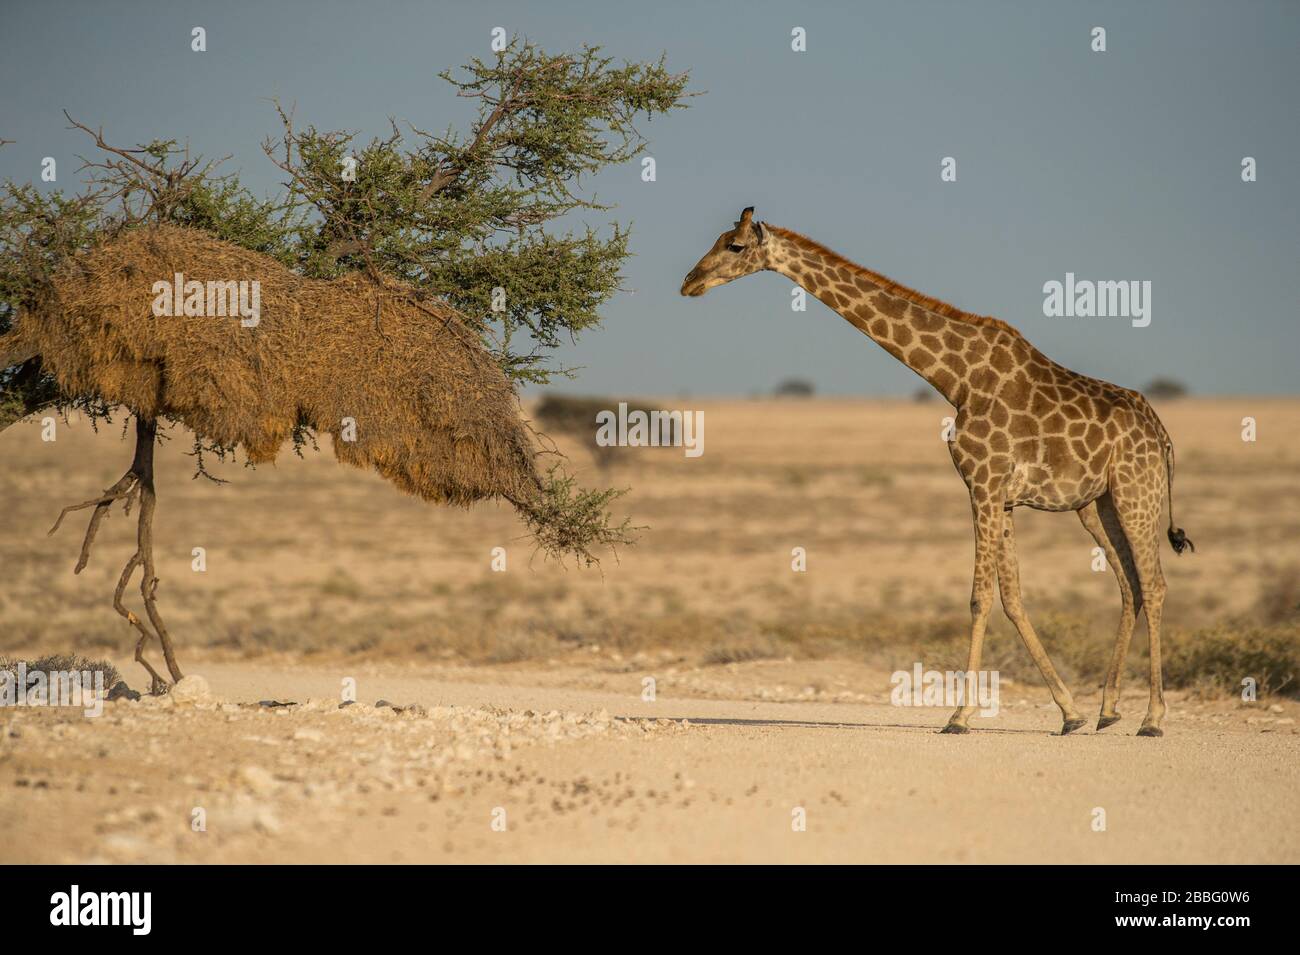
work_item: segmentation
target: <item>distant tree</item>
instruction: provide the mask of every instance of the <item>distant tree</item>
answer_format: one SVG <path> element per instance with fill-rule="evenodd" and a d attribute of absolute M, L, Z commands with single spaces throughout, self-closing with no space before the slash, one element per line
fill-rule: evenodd
<path fill-rule="evenodd" d="M 932 388 L 928 387 L 918 388 L 912 395 L 912 400 L 917 403 L 929 403 L 935 399 L 935 393 Z"/>
<path fill-rule="evenodd" d="M 1144 389 L 1144 393 L 1148 398 L 1165 400 L 1181 398 L 1186 396 L 1189 390 L 1185 384 L 1174 379 L 1162 377 L 1158 377 L 1149 382 Z"/>
<path fill-rule="evenodd" d="M 600 445 L 596 439 L 598 431 L 597 415 L 604 411 L 616 412 L 622 402 L 627 405 L 628 414 L 639 411 L 647 416 L 660 409 L 650 403 L 637 399 L 609 397 L 586 397 L 549 393 L 540 400 L 534 410 L 534 417 L 548 433 L 566 435 L 590 450 L 597 465 L 603 473 L 609 471 L 617 459 L 624 458 L 626 449 L 617 445 Z"/>
<path fill-rule="evenodd" d="M 794 378 L 789 378 L 782 381 L 774 388 L 773 393 L 774 397 L 788 397 L 803 398 L 812 397 L 815 392 L 815 385 L 806 379 Z"/>

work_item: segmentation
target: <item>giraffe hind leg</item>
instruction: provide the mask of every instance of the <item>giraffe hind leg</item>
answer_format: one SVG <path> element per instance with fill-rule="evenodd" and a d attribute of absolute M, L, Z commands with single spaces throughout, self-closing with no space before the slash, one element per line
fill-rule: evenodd
<path fill-rule="evenodd" d="M 1108 493 L 1078 511 L 1081 522 L 1104 552 L 1107 563 L 1115 575 L 1121 592 L 1122 605 L 1115 645 L 1107 671 L 1097 729 L 1101 730 L 1119 721 L 1121 716 L 1117 708 L 1119 697 L 1119 684 L 1136 622 L 1136 616 L 1142 610 L 1143 598 L 1139 579 L 1130 548 L 1111 498 Z"/>
<path fill-rule="evenodd" d="M 1143 599 L 1149 637 L 1149 683 L 1150 695 L 1147 713 L 1137 735 L 1158 737 L 1163 735 L 1162 725 L 1166 710 L 1163 694 L 1161 660 L 1161 626 L 1164 597 L 1167 589 L 1159 559 L 1159 536 L 1160 501 L 1154 488 L 1163 487 L 1153 479 L 1139 484 L 1112 486 L 1112 495 L 1118 517 L 1131 549 Z"/>

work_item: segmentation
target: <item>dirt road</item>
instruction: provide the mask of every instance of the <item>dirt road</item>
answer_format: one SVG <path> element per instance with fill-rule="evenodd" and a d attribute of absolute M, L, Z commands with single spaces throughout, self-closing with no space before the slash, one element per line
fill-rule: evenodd
<path fill-rule="evenodd" d="M 1144 701 L 1139 693 L 1124 700 L 1125 721 L 1101 735 L 1054 736 L 1060 719 L 1037 687 L 1004 691 L 1003 712 L 966 738 L 937 735 L 947 710 L 893 707 L 885 695 L 829 694 L 809 684 L 846 672 L 854 685 L 882 686 L 882 678 L 833 661 L 770 662 L 701 669 L 663 678 L 653 703 L 642 700 L 644 675 L 576 666 L 381 668 L 355 673 L 357 703 L 338 706 L 345 667 L 211 661 L 191 667 L 210 684 L 170 699 L 110 703 L 96 719 L 62 708 L 0 709 L 0 862 L 501 862 L 1074 862 L 1104 864 L 1144 862 L 1300 862 L 1300 736 L 1295 731 L 1296 703 L 1273 707 L 1174 698 L 1165 739 L 1134 738 Z"/>

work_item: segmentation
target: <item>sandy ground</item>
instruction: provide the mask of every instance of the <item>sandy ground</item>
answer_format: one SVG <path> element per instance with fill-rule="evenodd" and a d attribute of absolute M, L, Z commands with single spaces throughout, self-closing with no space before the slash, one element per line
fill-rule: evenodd
<path fill-rule="evenodd" d="M 1300 746 L 1295 703 L 1247 706 L 1172 697 L 1169 735 L 1157 741 L 1133 736 L 1144 702 L 1137 693 L 1124 700 L 1125 721 L 1101 734 L 1058 737 L 1059 714 L 1038 688 L 1003 688 L 1003 710 L 966 738 L 936 734 L 948 711 L 889 705 L 886 674 L 827 661 L 767 662 L 660 673 L 654 702 L 642 700 L 644 674 L 583 667 L 342 668 L 208 662 L 199 667 L 211 692 L 109 704 L 97 719 L 63 708 L 8 709 L 0 718 L 0 862 L 865 862 L 1294 863 L 1300 860 Z M 830 671 L 878 690 L 837 701 L 811 688 Z M 339 707 L 342 679 L 356 679 L 356 704 Z"/>
<path fill-rule="evenodd" d="M 1292 689 L 1245 706 L 1234 695 L 1258 661 L 1232 658 L 1173 692 L 1164 740 L 1132 737 L 1145 709 L 1145 631 L 1134 639 L 1120 724 L 1099 735 L 1058 738 L 1059 717 L 1007 621 L 995 613 L 984 664 L 1002 673 L 1003 712 L 967 738 L 936 735 L 949 710 L 891 707 L 888 674 L 920 662 L 941 670 L 964 660 L 973 547 L 967 499 L 940 438 L 947 405 L 901 401 L 664 401 L 706 412 L 706 454 L 689 460 L 677 450 L 630 451 L 606 474 L 571 439 L 559 441 L 584 484 L 630 487 L 619 508 L 644 530 L 637 545 L 595 570 L 536 559 L 509 507 L 437 508 L 400 495 L 375 475 L 336 465 L 328 448 L 256 469 L 214 464 L 225 486 L 197 479 L 180 432 L 159 449 L 157 545 L 160 604 L 187 672 L 208 679 L 211 697 L 112 704 L 94 720 L 69 711 L 0 707 L 0 862 L 543 861 L 1300 862 L 1300 708 Z M 1167 578 L 1165 669 L 1174 673 L 1216 627 L 1235 641 L 1268 626 L 1283 673 L 1292 673 L 1300 596 L 1300 508 L 1294 498 L 1300 399 L 1195 399 L 1158 406 L 1178 448 L 1177 511 L 1198 552 L 1164 559 Z M 90 566 L 74 577 L 84 513 L 47 538 L 58 509 L 113 483 L 131 456 L 119 429 L 60 423 L 53 443 L 30 421 L 0 434 L 0 655 L 27 659 L 53 652 L 112 658 L 132 687 L 144 689 L 128 626 L 110 609 L 113 586 L 133 547 L 134 521 L 114 512 L 100 532 Z M 1026 603 L 1045 644 L 1089 716 L 1120 606 L 1113 576 L 1093 568 L 1092 542 L 1073 515 L 1016 515 Z M 356 678 L 358 704 L 339 709 L 342 679 Z M 1241 420 L 1257 419 L 1259 441 L 1241 441 Z M 792 547 L 807 550 L 807 572 L 791 569 Z M 490 568 L 496 546 L 509 551 L 507 572 Z M 656 679 L 657 701 L 641 700 L 645 678 Z"/>

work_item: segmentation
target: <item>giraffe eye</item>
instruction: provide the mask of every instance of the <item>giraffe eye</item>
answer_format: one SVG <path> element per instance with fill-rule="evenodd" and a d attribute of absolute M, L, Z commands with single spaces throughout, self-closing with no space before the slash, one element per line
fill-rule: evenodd
<path fill-rule="evenodd" d="M 745 247 L 744 245 L 732 243 L 727 246 L 728 251 L 735 253 L 739 253 L 744 251 Z"/>

